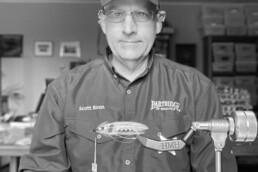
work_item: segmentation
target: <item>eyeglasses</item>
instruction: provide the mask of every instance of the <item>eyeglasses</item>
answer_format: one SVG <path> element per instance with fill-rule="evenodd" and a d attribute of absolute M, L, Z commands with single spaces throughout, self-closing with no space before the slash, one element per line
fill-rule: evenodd
<path fill-rule="evenodd" d="M 103 14 L 106 16 L 106 20 L 109 22 L 114 23 L 119 23 L 123 22 L 125 18 L 127 15 L 131 15 L 133 17 L 134 21 L 139 22 L 146 22 L 152 20 L 157 13 L 152 11 L 128 11 L 130 12 L 115 10 L 102 10 Z"/>

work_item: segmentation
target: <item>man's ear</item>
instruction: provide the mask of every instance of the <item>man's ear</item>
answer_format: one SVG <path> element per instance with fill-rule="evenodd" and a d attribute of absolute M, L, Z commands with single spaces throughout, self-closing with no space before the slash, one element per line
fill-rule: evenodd
<path fill-rule="evenodd" d="M 99 23 L 104 34 L 106 34 L 106 27 L 104 19 L 103 11 L 101 9 L 98 14 L 98 23 Z"/>
<path fill-rule="evenodd" d="M 162 29 L 163 23 L 165 21 L 166 13 L 165 11 L 159 11 L 157 14 L 156 30 L 156 34 L 159 34 L 160 33 Z"/>

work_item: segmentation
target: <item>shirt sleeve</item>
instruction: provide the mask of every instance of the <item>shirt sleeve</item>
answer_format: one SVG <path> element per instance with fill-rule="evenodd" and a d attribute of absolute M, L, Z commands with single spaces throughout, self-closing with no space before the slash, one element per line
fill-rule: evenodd
<path fill-rule="evenodd" d="M 193 138 L 191 145 L 190 152 L 190 159 L 192 168 L 194 172 L 207 172 L 216 171 L 215 162 L 215 149 L 213 141 L 211 137 L 210 132 L 206 131 L 197 131 Z M 220 100 L 215 87 L 212 82 L 208 82 L 208 84 L 202 84 L 202 86 L 196 86 L 195 91 L 195 121 L 208 121 L 212 119 L 223 118 L 223 116 L 220 104 Z M 228 139 L 225 146 L 222 151 L 222 171 L 237 172 L 237 166 L 235 157 L 230 152 L 230 145 Z"/>
<path fill-rule="evenodd" d="M 30 153 L 21 157 L 20 165 L 19 168 L 19 172 L 43 171 L 54 172 L 52 171 L 59 172 L 65 172 L 69 171 L 70 165 L 66 153 L 64 140 L 65 134 L 65 130 L 63 113 L 61 110 L 60 106 L 62 106 L 62 102 L 60 97 L 55 90 L 53 86 L 50 84 L 43 102 L 34 128 L 31 146 L 30 147 Z"/>

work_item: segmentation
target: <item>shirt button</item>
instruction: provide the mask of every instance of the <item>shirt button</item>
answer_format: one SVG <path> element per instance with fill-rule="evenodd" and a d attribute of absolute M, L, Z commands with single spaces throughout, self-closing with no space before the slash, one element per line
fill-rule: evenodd
<path fill-rule="evenodd" d="M 101 137 L 100 133 L 99 135 L 98 133 L 97 138 L 100 139 Z"/>
<path fill-rule="evenodd" d="M 131 90 L 127 90 L 127 94 L 131 94 Z"/>
<path fill-rule="evenodd" d="M 126 160 L 125 163 L 127 165 L 131 164 L 130 163 L 130 160 Z"/>
<path fill-rule="evenodd" d="M 117 79 L 117 75 L 115 74 L 113 75 L 115 79 Z"/>

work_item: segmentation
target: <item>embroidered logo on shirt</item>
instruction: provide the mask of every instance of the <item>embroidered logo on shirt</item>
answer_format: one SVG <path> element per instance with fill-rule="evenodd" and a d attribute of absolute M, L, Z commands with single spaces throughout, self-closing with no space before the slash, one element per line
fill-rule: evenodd
<path fill-rule="evenodd" d="M 179 112 L 181 111 L 180 107 L 180 103 L 171 101 L 151 101 L 151 110 L 170 110 L 175 111 L 175 110 Z"/>
<path fill-rule="evenodd" d="M 106 107 L 102 105 L 98 106 L 100 105 L 94 105 L 92 106 L 79 106 L 79 111 L 85 111 L 98 110 L 104 110 L 105 108 Z"/>

